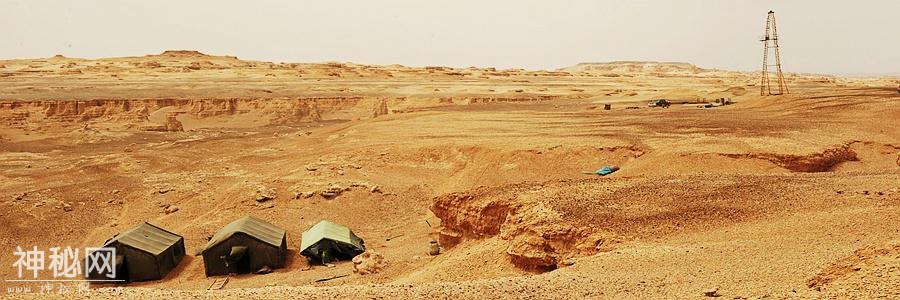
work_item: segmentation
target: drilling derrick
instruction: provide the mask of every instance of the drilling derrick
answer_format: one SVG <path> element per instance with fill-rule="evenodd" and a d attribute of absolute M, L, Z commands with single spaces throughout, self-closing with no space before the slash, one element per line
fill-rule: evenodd
<path fill-rule="evenodd" d="M 764 43 L 764 52 L 760 88 L 761 86 L 760 95 L 763 96 L 788 94 L 788 89 L 782 71 L 780 56 L 779 41 L 776 25 L 775 16 L 773 11 L 768 11 L 765 33 L 763 37 L 760 41 Z M 774 49 L 774 65 L 769 63 L 770 52 L 773 52 L 772 49 Z M 774 67 L 775 79 L 773 84 L 769 67 Z"/>

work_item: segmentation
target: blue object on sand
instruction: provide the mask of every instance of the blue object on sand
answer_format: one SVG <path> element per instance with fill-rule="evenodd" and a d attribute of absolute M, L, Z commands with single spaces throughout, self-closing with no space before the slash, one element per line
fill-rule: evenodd
<path fill-rule="evenodd" d="M 611 165 L 613 166 L 605 166 L 595 172 L 597 175 L 604 176 L 612 173 L 620 169 L 619 168 L 619 167 L 615 165 Z"/>

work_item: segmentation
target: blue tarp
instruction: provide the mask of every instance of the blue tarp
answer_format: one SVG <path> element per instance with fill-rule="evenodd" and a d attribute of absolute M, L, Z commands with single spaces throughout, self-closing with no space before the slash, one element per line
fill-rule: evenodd
<path fill-rule="evenodd" d="M 595 172 L 597 175 L 604 176 L 612 173 L 620 169 L 619 168 L 618 166 L 604 166 L 604 167 L 600 169 Z"/>

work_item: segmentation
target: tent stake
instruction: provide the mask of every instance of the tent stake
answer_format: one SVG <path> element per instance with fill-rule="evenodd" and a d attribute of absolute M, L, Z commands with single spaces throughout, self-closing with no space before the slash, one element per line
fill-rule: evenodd
<path fill-rule="evenodd" d="M 339 275 L 331 277 L 319 279 L 315 280 L 315 282 L 324 282 L 329 281 L 331 280 L 340 278 L 349 276 L 349 274 L 345 274 L 343 275 Z"/>

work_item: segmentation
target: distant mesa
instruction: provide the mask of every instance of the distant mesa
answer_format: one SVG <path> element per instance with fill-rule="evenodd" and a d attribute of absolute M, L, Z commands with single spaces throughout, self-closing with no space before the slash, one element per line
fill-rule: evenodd
<path fill-rule="evenodd" d="M 560 69 L 561 71 L 580 72 L 605 72 L 628 73 L 645 73 L 701 73 L 709 70 L 700 68 L 690 63 L 678 62 L 633 61 L 616 61 L 612 62 L 596 62 L 580 63 L 574 66 Z"/>
<path fill-rule="evenodd" d="M 171 57 L 208 57 L 209 55 L 200 52 L 195 50 L 167 50 L 162 53 L 158 56 Z"/>

